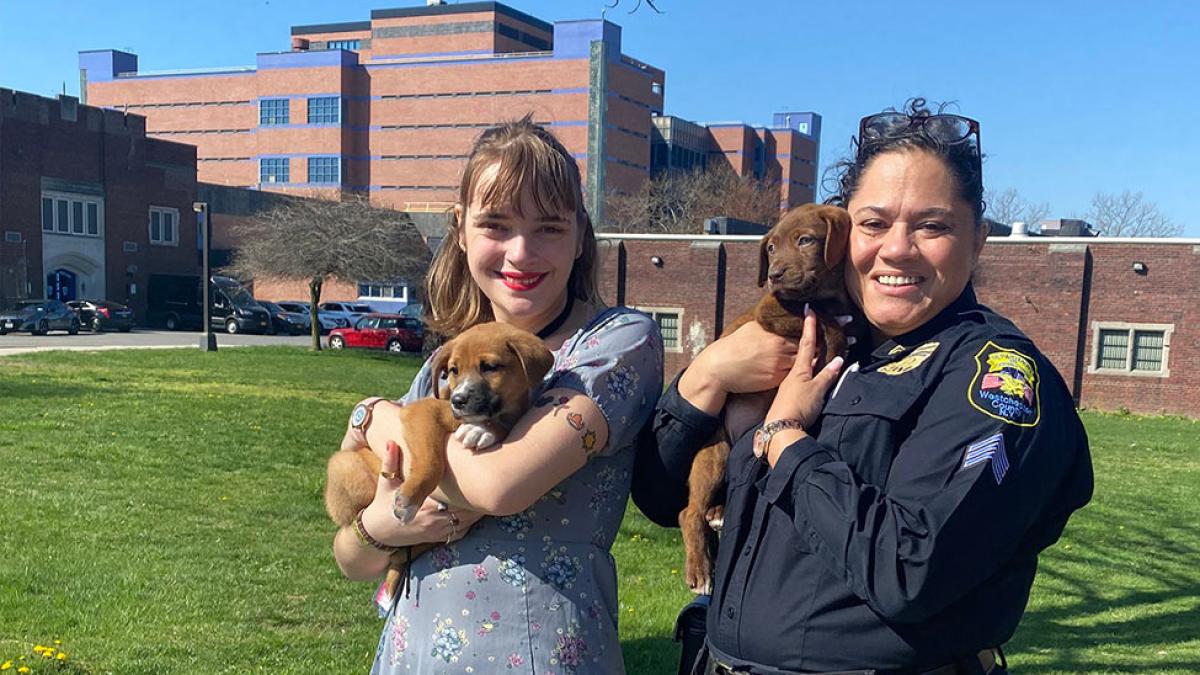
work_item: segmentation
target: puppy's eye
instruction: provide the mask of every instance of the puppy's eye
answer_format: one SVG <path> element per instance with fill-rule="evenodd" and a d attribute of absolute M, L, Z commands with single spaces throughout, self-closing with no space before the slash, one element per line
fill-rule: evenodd
<path fill-rule="evenodd" d="M 769 255 L 773 255 L 776 251 L 776 247 L 774 243 L 770 243 L 769 245 L 768 243 L 766 250 Z"/>
<path fill-rule="evenodd" d="M 454 366 L 452 366 L 447 371 L 449 375 L 456 376 L 458 375 L 458 368 Z"/>
<path fill-rule="evenodd" d="M 480 362 L 480 371 L 483 373 L 487 373 L 494 372 L 500 369 L 498 364 L 486 362 Z"/>
<path fill-rule="evenodd" d="M 797 246 L 808 246 L 816 243 L 817 239 L 810 235 L 803 235 L 797 238 Z"/>

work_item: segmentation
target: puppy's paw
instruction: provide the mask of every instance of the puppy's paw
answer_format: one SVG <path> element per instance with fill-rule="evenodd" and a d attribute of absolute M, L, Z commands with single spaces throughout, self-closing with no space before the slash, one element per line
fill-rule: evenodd
<path fill-rule="evenodd" d="M 685 580 L 690 590 L 696 594 L 711 594 L 712 590 L 711 569 L 710 562 L 706 559 L 698 561 L 687 560 L 685 564 Z"/>
<path fill-rule="evenodd" d="M 466 447 L 478 450 L 488 447 L 496 443 L 497 439 L 495 435 L 490 430 L 483 426 L 464 423 L 457 428 L 454 433 L 454 437 Z"/>
<path fill-rule="evenodd" d="M 718 505 L 709 509 L 705 515 L 705 519 L 709 527 L 714 531 L 719 533 L 723 527 L 724 513 L 724 509 L 723 505 Z"/>

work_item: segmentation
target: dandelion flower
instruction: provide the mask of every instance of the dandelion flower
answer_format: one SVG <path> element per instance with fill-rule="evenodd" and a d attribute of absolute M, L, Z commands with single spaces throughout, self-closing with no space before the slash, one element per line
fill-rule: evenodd
<path fill-rule="evenodd" d="M 3 671 L 11 669 L 13 665 L 12 661 L 9 660 L 0 665 L 0 671 Z"/>
<path fill-rule="evenodd" d="M 18 670 L 17 672 L 22 674 L 31 672 L 30 668 L 26 666 L 21 666 Z"/>
<path fill-rule="evenodd" d="M 56 658 L 60 661 L 65 661 L 67 658 L 67 654 L 63 652 L 59 652 Z"/>

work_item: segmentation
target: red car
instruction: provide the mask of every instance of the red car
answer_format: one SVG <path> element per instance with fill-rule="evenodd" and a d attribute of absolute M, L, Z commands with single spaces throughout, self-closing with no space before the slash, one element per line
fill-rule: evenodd
<path fill-rule="evenodd" d="M 385 349 L 390 352 L 418 352 L 422 349 L 424 337 L 424 327 L 420 320 L 393 314 L 372 313 L 362 317 L 354 327 L 333 329 L 329 334 L 328 345 L 331 349 L 360 348 Z"/>

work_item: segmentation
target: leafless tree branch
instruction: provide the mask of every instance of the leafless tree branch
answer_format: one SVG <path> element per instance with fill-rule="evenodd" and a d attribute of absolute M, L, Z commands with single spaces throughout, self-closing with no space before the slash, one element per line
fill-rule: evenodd
<path fill-rule="evenodd" d="M 1113 237 L 1169 237 L 1182 235 L 1183 230 L 1182 225 L 1175 223 L 1165 214 L 1161 212 L 1156 204 L 1145 200 L 1141 192 L 1134 193 L 1126 190 L 1119 195 L 1098 192 L 1094 195 L 1086 219 L 1100 230 L 1102 236 Z"/>
<path fill-rule="evenodd" d="M 681 172 L 664 172 L 645 182 L 635 193 L 609 192 L 606 204 L 607 221 L 602 229 L 617 232 L 700 234 L 705 218 L 725 216 L 771 225 L 779 218 L 780 189 L 777 181 L 738 176 L 725 164 L 703 171 Z"/>
<path fill-rule="evenodd" d="M 1023 222 L 1031 226 L 1035 225 L 1046 218 L 1050 212 L 1050 207 L 1047 202 L 1035 203 L 1029 202 L 1022 198 L 1015 189 L 1009 188 L 997 193 L 989 192 L 985 194 L 986 209 L 985 214 L 990 219 L 1003 224 L 1010 225 L 1014 222 Z"/>

